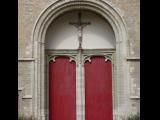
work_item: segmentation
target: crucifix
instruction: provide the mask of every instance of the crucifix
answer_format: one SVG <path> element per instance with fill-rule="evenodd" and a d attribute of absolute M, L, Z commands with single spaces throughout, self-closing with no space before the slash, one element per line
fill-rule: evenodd
<path fill-rule="evenodd" d="M 81 14 L 79 11 L 78 16 L 78 22 L 69 22 L 69 24 L 75 26 L 78 30 L 78 37 L 79 45 L 78 49 L 82 49 L 82 41 L 83 37 L 82 39 L 83 33 L 83 28 L 86 26 L 92 24 L 89 22 L 82 22 L 81 19 Z"/>
<path fill-rule="evenodd" d="M 69 22 L 69 24 L 75 26 L 78 30 L 78 40 L 79 44 L 78 49 L 78 53 L 77 58 L 78 58 L 76 63 L 77 65 L 77 70 L 75 71 L 79 71 L 76 74 L 76 107 L 77 105 L 76 109 L 77 113 L 76 112 L 77 116 L 76 114 L 77 117 L 77 120 L 85 120 L 85 97 L 84 90 L 85 92 L 84 87 L 84 80 L 83 76 L 84 68 L 82 68 L 83 65 L 82 58 L 83 60 L 82 55 L 82 46 L 83 28 L 86 26 L 92 24 L 89 22 L 82 22 L 81 17 L 81 12 L 79 12 L 78 15 L 78 21 L 76 22 Z M 79 114 L 83 116 L 81 116 L 79 118 Z"/>

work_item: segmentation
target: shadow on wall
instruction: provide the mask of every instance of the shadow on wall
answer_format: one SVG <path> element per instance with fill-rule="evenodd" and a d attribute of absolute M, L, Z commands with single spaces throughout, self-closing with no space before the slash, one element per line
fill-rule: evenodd
<path fill-rule="evenodd" d="M 81 17 L 82 22 L 91 22 L 91 25 L 85 26 L 83 30 L 83 38 L 82 47 L 85 49 L 98 49 L 111 48 L 115 48 L 116 44 L 116 42 L 114 32 L 112 28 L 108 22 L 102 17 L 92 12 L 88 11 L 81 11 L 82 15 L 82 19 Z M 80 11 L 72 11 L 61 15 L 54 20 L 49 27 L 46 34 L 46 49 L 77 49 L 78 47 L 78 38 L 77 36 L 78 32 L 77 28 L 69 24 L 69 22 L 77 22 L 78 20 L 78 12 Z"/>

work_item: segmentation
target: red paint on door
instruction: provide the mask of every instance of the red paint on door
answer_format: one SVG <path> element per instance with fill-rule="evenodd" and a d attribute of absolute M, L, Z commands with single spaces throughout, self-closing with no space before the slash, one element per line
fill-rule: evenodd
<path fill-rule="evenodd" d="M 76 120 L 76 66 L 74 62 L 69 62 L 69 58 L 65 57 L 58 57 L 55 62 L 51 61 L 49 63 L 49 120 Z"/>
<path fill-rule="evenodd" d="M 105 58 L 103 57 L 94 57 L 91 59 L 91 63 L 87 62 L 85 64 L 85 116 L 86 120 L 112 120 L 112 73 L 111 62 L 109 61 L 105 62 Z"/>

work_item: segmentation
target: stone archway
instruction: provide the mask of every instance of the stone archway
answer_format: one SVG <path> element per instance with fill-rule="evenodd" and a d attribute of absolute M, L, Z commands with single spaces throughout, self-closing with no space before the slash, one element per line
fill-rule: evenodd
<path fill-rule="evenodd" d="M 124 59 L 127 55 L 126 46 L 127 36 L 127 32 L 125 26 L 125 24 L 122 18 L 116 10 L 109 4 L 106 1 L 102 0 L 97 1 L 87 0 L 80 1 L 74 0 L 68 0 L 64 1 L 58 0 L 52 4 L 45 9 L 40 16 L 37 21 L 34 27 L 32 41 L 33 39 L 34 56 L 35 60 L 34 67 L 35 72 L 34 72 L 33 93 L 33 115 L 36 119 L 41 120 L 45 120 L 45 117 L 48 112 L 46 108 L 45 107 L 45 89 L 44 85 L 45 81 L 45 35 L 48 27 L 55 18 L 63 13 L 67 11 L 79 9 L 92 11 L 104 17 L 111 25 L 114 31 L 116 39 L 116 45 L 115 64 L 114 79 L 116 84 L 120 83 L 119 82 L 123 83 L 124 87 L 127 80 L 125 77 L 126 66 L 124 63 L 125 59 Z M 118 86 L 114 89 L 114 94 L 116 94 L 116 91 L 121 88 Z M 117 104 L 117 107 L 121 102 L 116 100 L 115 104 Z M 118 94 L 114 96 L 118 97 Z"/>

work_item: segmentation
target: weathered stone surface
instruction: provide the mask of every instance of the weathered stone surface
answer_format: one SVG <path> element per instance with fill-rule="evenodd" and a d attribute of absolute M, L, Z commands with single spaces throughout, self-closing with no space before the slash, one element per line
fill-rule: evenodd
<path fill-rule="evenodd" d="M 139 94 L 140 90 L 139 92 L 140 84 L 140 63 L 138 62 L 131 62 L 129 65 L 129 73 L 131 85 L 131 95 L 134 96 L 139 96 Z"/>
<path fill-rule="evenodd" d="M 32 35 L 34 27 L 35 24 L 38 19 L 39 16 L 42 12 L 44 10 L 52 3 L 57 0 L 18 0 L 18 57 L 21 58 L 29 58 L 33 57 L 33 52 L 34 48 L 33 46 Z M 119 13 L 123 18 L 126 24 L 127 32 L 128 32 L 127 51 L 128 57 L 136 57 L 140 56 L 140 0 L 106 0 L 113 8 L 119 12 Z M 139 100 L 135 100 L 130 99 L 130 95 L 135 95 L 135 96 L 140 93 L 137 91 L 137 87 L 139 87 L 140 76 L 139 65 L 140 65 L 139 61 L 134 62 L 132 61 L 126 61 L 126 64 L 128 64 L 128 71 L 126 71 L 126 75 L 128 75 L 128 79 L 128 83 L 125 83 L 123 83 L 119 81 L 113 81 L 114 85 L 113 84 L 114 89 L 113 93 L 114 95 L 114 99 L 120 100 L 119 102 L 115 102 L 115 106 L 120 104 L 125 104 L 129 108 L 130 106 L 133 111 L 139 111 Z M 32 86 L 33 74 L 34 70 L 33 69 L 33 65 L 31 61 L 27 62 L 21 61 L 19 61 L 18 72 L 18 87 L 23 89 L 19 91 L 19 110 L 21 114 L 25 113 L 29 115 L 28 116 L 32 114 L 32 98 L 25 99 L 21 99 L 25 96 L 28 95 L 32 95 Z M 117 65 L 114 65 L 114 70 L 118 72 L 112 74 L 116 76 L 116 73 L 121 73 L 122 71 L 121 69 L 117 69 Z M 116 79 L 120 79 L 113 76 L 113 80 Z M 129 82 L 131 87 L 130 89 L 128 85 Z M 124 91 L 128 91 L 124 94 L 121 94 L 125 92 Z M 131 92 L 127 90 L 131 89 Z M 124 108 L 121 109 L 125 109 L 125 106 Z M 121 68 L 121 66 L 118 67 Z M 116 91 L 117 93 L 114 92 Z M 128 98 L 125 97 L 127 96 Z M 127 102 L 130 101 L 132 102 Z"/>
<path fill-rule="evenodd" d="M 27 116 L 31 116 L 32 114 L 32 85 L 31 87 L 32 83 L 32 75 L 33 73 L 32 68 L 32 64 L 29 62 L 19 62 L 18 65 L 18 92 L 19 90 L 18 95 L 19 93 L 18 100 L 19 115 L 21 116 L 23 115 Z"/>
<path fill-rule="evenodd" d="M 33 73 L 32 68 L 32 64 L 29 62 L 19 62 L 18 65 L 18 88 L 22 88 L 23 90 L 21 91 L 25 91 L 25 95 L 30 95 L 32 91 L 31 89 L 32 79 L 32 73 L 33 75 L 32 71 Z"/>
<path fill-rule="evenodd" d="M 44 9 L 56 0 L 28 0 L 30 1 L 23 0 L 19 0 L 18 3 L 18 25 L 19 33 L 18 31 L 19 43 L 19 57 L 31 57 L 32 55 L 32 43 L 31 38 L 34 25 L 40 14 Z M 140 45 L 139 47 L 140 33 L 140 0 L 108 0 L 108 1 L 120 14 L 124 19 L 125 23 L 126 21 L 126 25 L 128 32 L 128 37 L 129 42 L 128 42 L 130 50 L 130 51 L 128 54 L 131 56 L 139 56 L 139 51 Z"/>

